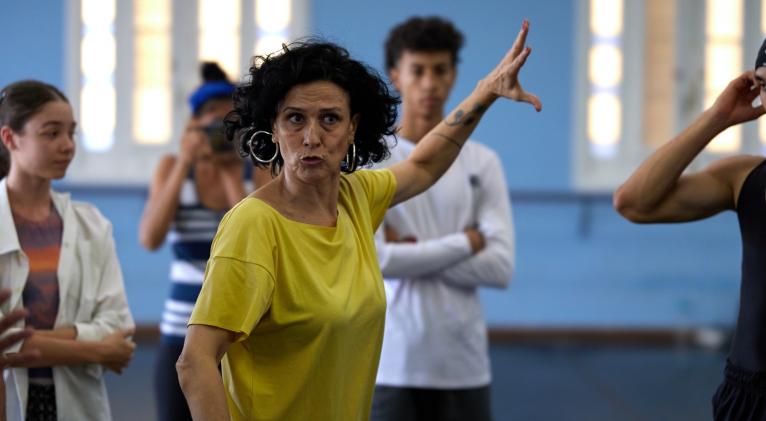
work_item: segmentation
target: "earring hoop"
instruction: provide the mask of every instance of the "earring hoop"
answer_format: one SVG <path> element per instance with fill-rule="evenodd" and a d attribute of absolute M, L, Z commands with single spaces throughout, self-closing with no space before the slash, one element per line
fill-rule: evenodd
<path fill-rule="evenodd" d="M 273 142 L 275 146 L 275 152 L 273 156 L 269 159 L 263 159 L 256 155 L 255 151 L 253 147 L 253 143 L 258 134 L 267 134 L 273 138 L 272 133 L 263 130 L 259 130 L 254 132 L 250 137 L 247 143 L 249 148 L 251 157 L 258 162 L 264 164 L 269 164 L 273 162 L 277 158 L 279 154 L 279 143 Z"/>
<path fill-rule="evenodd" d="M 351 172 L 355 171 L 357 166 L 356 159 L 356 152 L 355 143 L 352 143 L 351 148 L 351 156 L 349 160 L 349 154 L 347 151 L 346 158 L 346 171 L 350 173 Z"/>

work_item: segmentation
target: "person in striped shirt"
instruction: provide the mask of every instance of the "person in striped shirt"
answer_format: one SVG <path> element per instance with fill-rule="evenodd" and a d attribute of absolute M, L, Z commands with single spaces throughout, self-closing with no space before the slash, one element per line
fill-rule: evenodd
<path fill-rule="evenodd" d="M 243 198 L 256 182 L 256 177 L 268 173 L 264 171 L 253 172 L 251 166 L 245 164 L 222 135 L 222 120 L 232 108 L 231 96 L 235 87 L 216 63 L 204 63 L 201 68 L 204 81 L 189 98 L 192 115 L 181 138 L 179 154 L 162 157 L 156 170 L 140 225 L 140 241 L 148 250 L 157 250 L 167 239 L 173 255 L 170 271 L 170 294 L 166 301 L 161 323 L 161 342 L 155 368 L 155 391 L 159 420 L 175 420 L 192 419 L 178 383 L 175 364 L 183 346 L 188 319 L 200 291 L 212 241 L 220 221 L 226 211 Z"/>

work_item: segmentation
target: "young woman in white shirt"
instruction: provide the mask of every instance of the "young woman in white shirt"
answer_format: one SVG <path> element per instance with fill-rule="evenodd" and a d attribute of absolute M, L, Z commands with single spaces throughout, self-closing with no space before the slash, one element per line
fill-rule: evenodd
<path fill-rule="evenodd" d="M 0 287 L 12 290 L 10 300 L 0 305 L 0 314 L 7 315 L 24 306 L 28 313 L 23 326 L 35 328 L 30 336 L 9 350 L 13 352 L 36 351 L 38 358 L 5 371 L 6 414 L 9 420 L 54 420 L 58 419 L 107 420 L 111 418 L 103 375 L 103 367 L 120 373 L 131 359 L 135 346 L 130 338 L 134 324 L 128 306 L 110 224 L 93 205 L 71 201 L 69 195 L 51 190 L 51 181 L 63 178 L 75 152 L 75 122 L 71 106 L 65 96 L 53 86 L 37 81 L 19 81 L 0 90 L 0 139 L 10 159 L 10 171 L 0 183 Z"/>

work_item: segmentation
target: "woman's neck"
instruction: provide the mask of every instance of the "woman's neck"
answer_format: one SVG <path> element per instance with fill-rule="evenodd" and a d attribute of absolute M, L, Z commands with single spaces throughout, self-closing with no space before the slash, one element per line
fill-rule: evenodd
<path fill-rule="evenodd" d="M 51 184 L 50 180 L 21 173 L 20 171 L 14 171 L 12 166 L 6 182 L 11 210 L 15 213 L 22 215 L 27 219 L 36 220 L 41 220 L 47 218 L 49 214 L 51 206 L 51 197 L 50 192 Z"/>
<path fill-rule="evenodd" d="M 287 174 L 283 171 L 271 184 L 275 187 L 276 201 L 280 211 L 290 218 L 317 225 L 334 226 L 337 220 L 337 205 L 339 190 L 339 182 L 340 174 L 320 184 L 309 184 Z"/>

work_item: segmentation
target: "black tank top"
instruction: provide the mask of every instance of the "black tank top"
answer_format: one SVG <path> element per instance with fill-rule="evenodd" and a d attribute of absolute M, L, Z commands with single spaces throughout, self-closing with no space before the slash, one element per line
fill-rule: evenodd
<path fill-rule="evenodd" d="M 735 365 L 749 370 L 758 371 L 766 371 L 766 159 L 751 171 L 745 180 L 739 195 L 737 210 L 742 242 L 742 267 L 739 315 L 735 334 L 729 358 Z"/>

